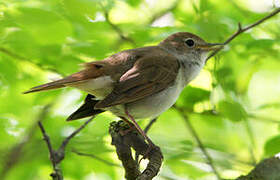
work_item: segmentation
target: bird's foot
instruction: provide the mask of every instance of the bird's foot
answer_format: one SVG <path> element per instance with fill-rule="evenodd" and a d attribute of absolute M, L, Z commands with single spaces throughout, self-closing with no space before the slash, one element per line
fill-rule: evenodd
<path fill-rule="evenodd" d="M 120 129 L 119 132 L 122 136 L 124 136 L 133 131 L 137 130 L 133 124 L 127 120 L 125 118 L 121 117 L 123 119 L 122 124 L 124 125 L 121 125 L 127 127 L 123 129 Z"/>
<path fill-rule="evenodd" d="M 149 142 L 148 147 L 145 152 L 141 158 L 138 163 L 140 164 L 142 160 L 148 158 L 148 157 L 153 151 L 158 149 L 159 147 L 154 144 L 154 143 L 150 143 Z"/>
<path fill-rule="evenodd" d="M 123 130 L 119 130 L 120 135 L 123 136 L 124 136 L 131 132 L 135 131 L 135 128 L 134 127 L 130 127 L 127 129 Z"/>

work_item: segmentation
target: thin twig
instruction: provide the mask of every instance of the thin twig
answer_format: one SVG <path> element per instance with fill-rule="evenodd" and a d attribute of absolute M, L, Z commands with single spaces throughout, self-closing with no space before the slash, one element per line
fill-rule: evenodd
<path fill-rule="evenodd" d="M 275 9 L 272 13 L 271 13 L 263 18 L 252 24 L 244 28 L 242 26 L 240 22 L 238 24 L 238 30 L 226 40 L 223 44 L 225 45 L 229 43 L 240 34 L 258 25 L 262 23 L 268 19 L 274 16 L 280 12 L 280 8 Z M 211 53 L 207 59 L 208 60 L 219 52 L 222 49 L 218 49 L 216 50 L 212 53 Z"/>
<path fill-rule="evenodd" d="M 151 119 L 150 121 L 147 125 L 144 130 L 145 133 L 149 133 L 148 132 L 153 124 L 157 121 L 157 118 L 153 118 L 155 119 Z"/>
<path fill-rule="evenodd" d="M 64 159 L 65 153 L 65 149 L 71 139 L 76 135 L 84 128 L 85 128 L 88 123 L 92 121 L 95 116 L 92 117 L 88 119 L 88 120 L 72 133 L 67 137 L 63 141 L 58 149 L 59 150 L 56 150 L 52 147 L 51 142 L 51 141 L 45 130 L 40 120 L 38 123 L 38 124 L 43 135 L 45 141 L 47 145 L 50 155 L 50 159 L 52 163 L 54 172 L 50 174 L 52 175 L 50 176 L 54 179 L 52 180 L 63 180 L 63 177 L 61 169 L 59 167 L 60 162 Z"/>
<path fill-rule="evenodd" d="M 172 11 L 177 8 L 179 3 L 180 3 L 181 0 L 176 0 L 171 6 L 165 9 L 163 9 L 163 10 L 152 15 L 152 16 L 149 20 L 147 24 L 152 24 L 158 19 L 165 15 L 167 13 L 171 11 Z"/>
<path fill-rule="evenodd" d="M 39 126 L 43 136 L 48 148 L 50 154 L 50 158 L 53 168 L 54 172 L 50 174 L 52 175 L 50 176 L 54 179 L 52 180 L 63 180 L 63 177 L 61 169 L 59 167 L 59 161 L 58 163 L 56 159 L 57 155 L 56 157 L 56 152 L 53 148 L 51 144 L 51 143 L 50 139 L 45 130 L 40 120 L 38 123 Z"/>
<path fill-rule="evenodd" d="M 90 118 L 83 124 L 77 129 L 73 132 L 67 137 L 65 139 L 62 143 L 59 149 L 63 151 L 65 150 L 65 148 L 71 139 L 76 135 L 84 128 L 86 127 L 88 123 L 89 123 L 93 120 L 95 116 L 94 116 Z"/>
<path fill-rule="evenodd" d="M 185 114 L 183 109 L 179 107 L 174 105 L 173 107 L 177 110 L 184 119 L 184 121 L 185 121 L 188 128 L 191 134 L 192 134 L 196 141 L 203 154 L 204 154 L 207 160 L 207 162 L 211 167 L 214 173 L 219 180 L 221 179 L 221 178 L 215 166 L 214 165 L 213 161 L 211 157 L 206 150 L 206 149 L 200 139 L 197 133 L 194 128 L 191 124 L 187 115 Z"/>
<path fill-rule="evenodd" d="M 114 163 L 111 162 L 101 158 L 93 154 L 83 153 L 78 151 L 74 149 L 73 148 L 72 152 L 78 155 L 83 156 L 90 157 L 104 163 L 105 164 L 110 166 L 121 167 L 122 167 L 121 165 Z"/>
<path fill-rule="evenodd" d="M 101 5 L 102 9 L 103 7 L 104 16 L 106 21 L 119 36 L 122 41 L 125 41 L 130 43 L 135 46 L 136 44 L 133 39 L 130 39 L 132 38 L 126 36 L 122 30 L 115 24 L 111 21 L 109 17 L 109 13 L 105 7 Z"/>

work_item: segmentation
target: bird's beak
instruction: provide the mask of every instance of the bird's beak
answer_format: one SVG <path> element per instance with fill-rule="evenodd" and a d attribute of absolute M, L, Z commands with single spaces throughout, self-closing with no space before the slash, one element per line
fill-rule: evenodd
<path fill-rule="evenodd" d="M 223 48 L 224 44 L 222 43 L 205 43 L 207 44 L 203 44 L 197 45 L 197 47 L 203 50 L 208 51 L 212 51 L 217 50 Z"/>

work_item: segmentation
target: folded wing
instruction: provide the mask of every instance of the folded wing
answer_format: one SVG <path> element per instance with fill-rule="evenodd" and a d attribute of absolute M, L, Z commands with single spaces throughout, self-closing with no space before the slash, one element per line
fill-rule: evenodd
<path fill-rule="evenodd" d="M 175 81 L 179 67 L 179 63 L 177 59 L 173 56 L 166 53 L 164 56 L 162 54 L 157 56 L 158 55 L 145 56 L 139 59 L 135 62 L 134 66 L 121 76 L 118 83 L 116 83 L 112 92 L 104 99 L 98 102 L 95 106 L 95 108 L 104 108 L 120 104 L 130 103 L 146 97 L 155 93 L 159 92 L 164 89 L 169 87 Z"/>

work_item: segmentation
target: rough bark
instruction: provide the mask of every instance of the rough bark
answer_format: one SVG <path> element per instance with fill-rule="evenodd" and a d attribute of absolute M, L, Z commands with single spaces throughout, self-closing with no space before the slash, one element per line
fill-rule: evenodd
<path fill-rule="evenodd" d="M 149 147 L 142 136 L 138 134 L 136 130 L 129 127 L 123 120 L 116 122 L 115 121 L 110 124 L 109 132 L 112 138 L 112 145 L 116 146 L 116 150 L 118 157 L 122 162 L 125 172 L 125 178 L 128 180 L 150 180 L 157 175 L 160 169 L 163 160 L 163 156 L 159 147 L 157 146 L 151 149 Z M 132 155 L 131 148 L 135 150 L 137 154 L 139 154 L 143 156 L 149 160 L 149 162 L 146 168 L 142 173 L 140 172 L 138 162 L 134 159 Z"/>
<path fill-rule="evenodd" d="M 270 158 L 265 159 L 258 164 L 256 166 L 249 174 L 245 176 L 241 176 L 235 180 L 280 180 L 280 159 L 276 157 L 272 157 Z"/>

